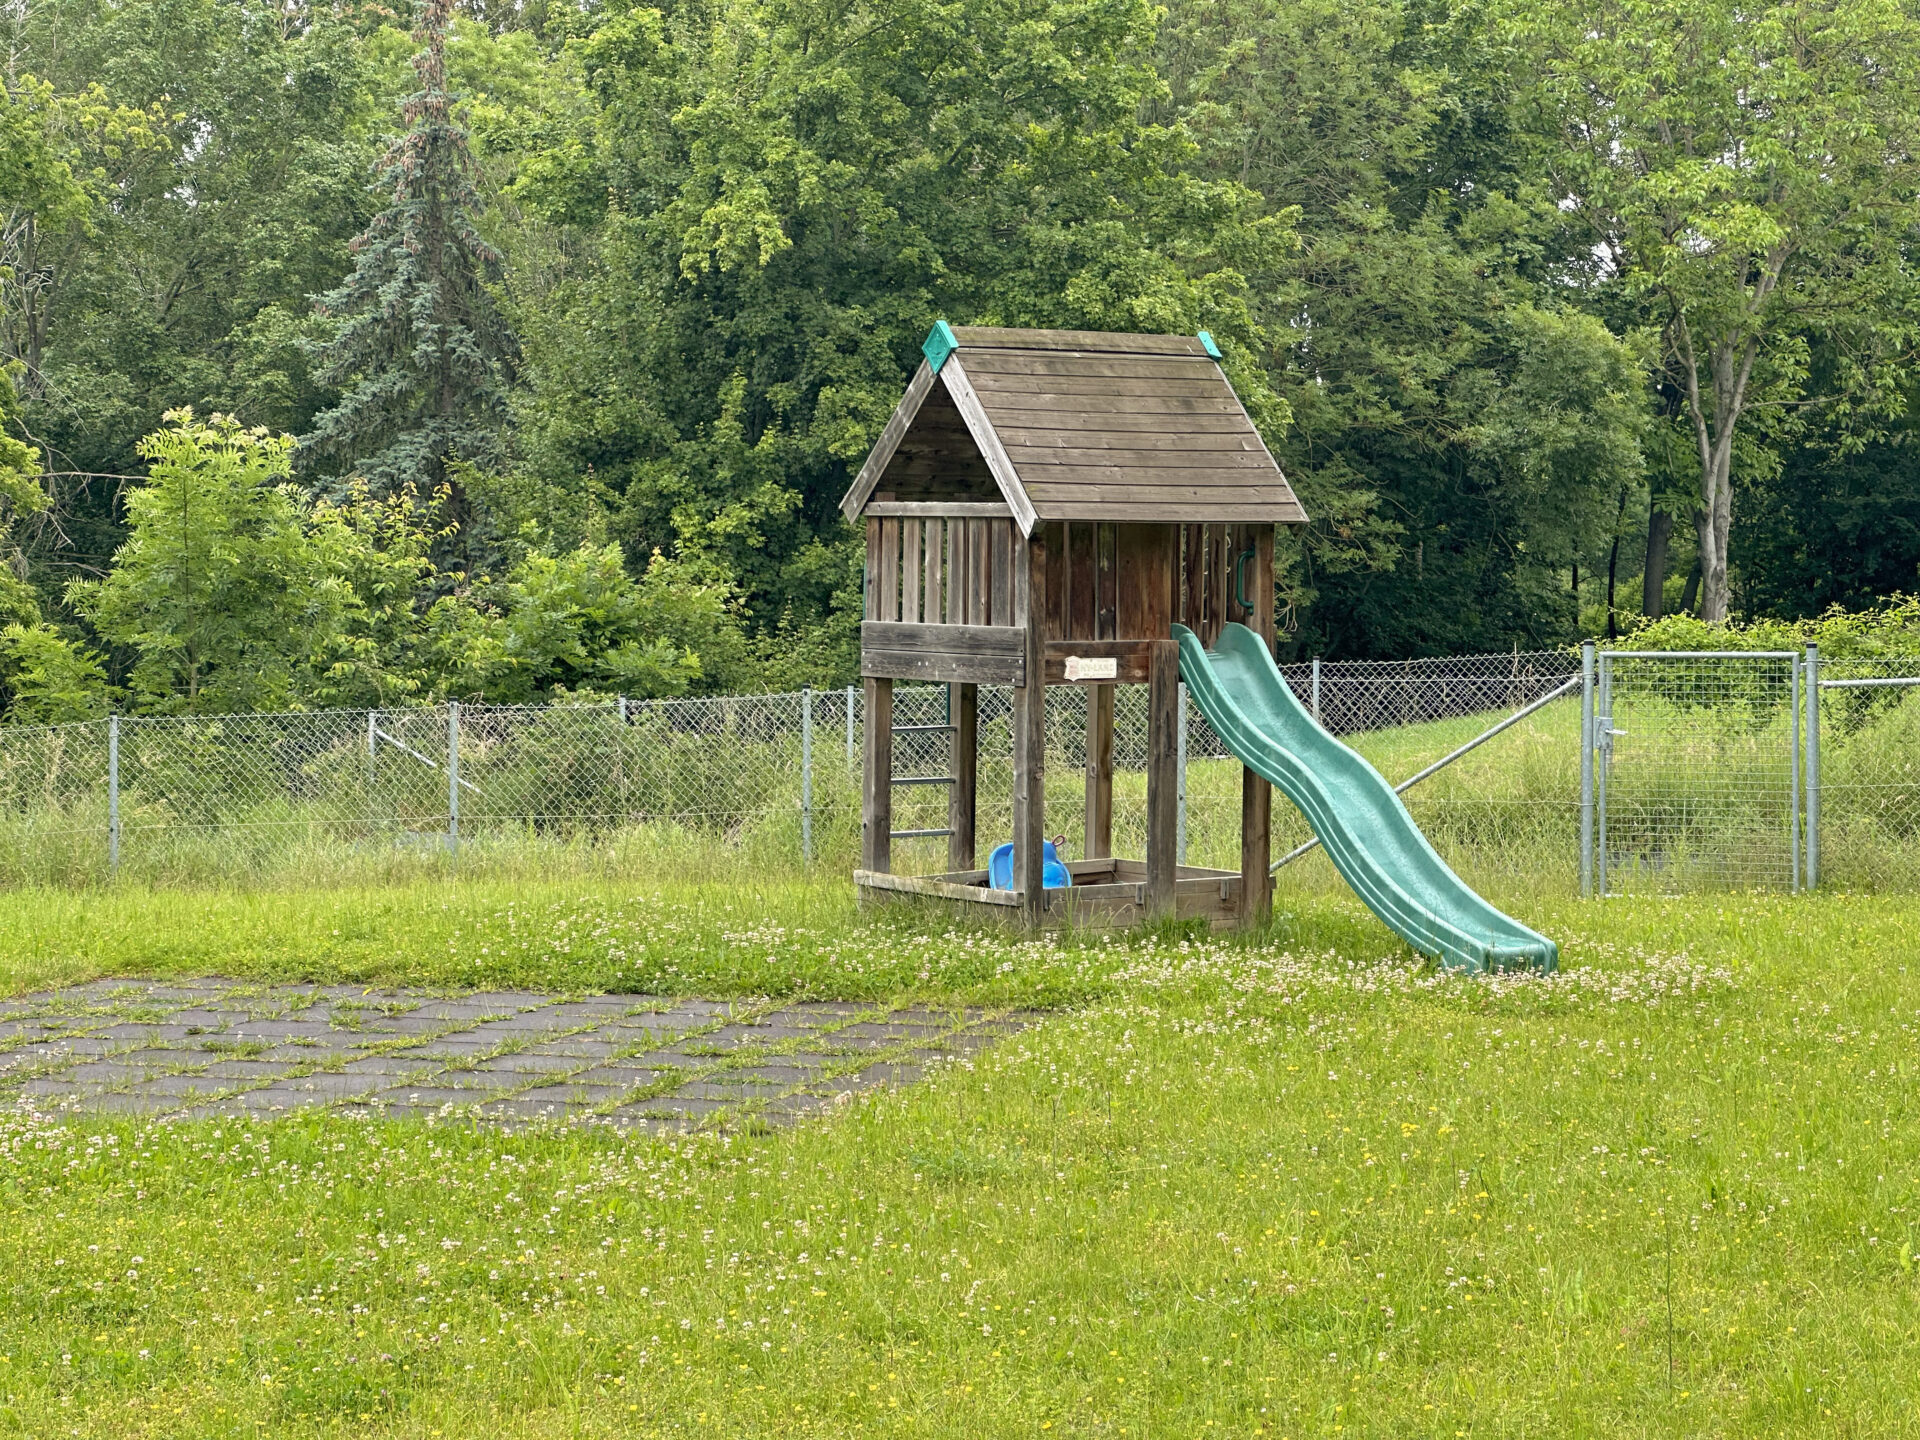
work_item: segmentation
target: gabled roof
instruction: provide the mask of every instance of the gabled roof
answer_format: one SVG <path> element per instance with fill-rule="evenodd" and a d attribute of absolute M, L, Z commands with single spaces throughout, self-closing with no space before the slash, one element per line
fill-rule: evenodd
<path fill-rule="evenodd" d="M 924 361 L 840 506 L 849 519 L 857 518 L 877 491 L 959 492 L 970 486 L 1003 499 L 1027 534 L 1043 521 L 1304 523 L 1307 517 L 1223 373 L 1211 337 L 947 326 L 942 320 L 927 338 Z"/>

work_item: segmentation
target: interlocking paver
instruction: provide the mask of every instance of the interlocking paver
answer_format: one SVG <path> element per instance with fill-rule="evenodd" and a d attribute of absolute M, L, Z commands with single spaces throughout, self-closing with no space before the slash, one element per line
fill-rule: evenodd
<path fill-rule="evenodd" d="M 190 1096 L 214 1095 L 245 1088 L 249 1082 L 231 1078 L 195 1074 L 163 1076 L 134 1087 L 129 1094 L 179 1097 Z"/>
<path fill-rule="evenodd" d="M 538 1087 L 521 1093 L 513 1098 L 517 1101 L 532 1102 L 565 1110 L 591 1109 L 610 1103 L 628 1094 L 635 1087 L 617 1085 L 564 1083 Z"/>
<path fill-rule="evenodd" d="M 566 1072 L 580 1069 L 592 1062 L 586 1057 L 545 1053 L 515 1052 L 481 1061 L 473 1068 L 483 1071 L 495 1071 L 532 1076 Z"/>
<path fill-rule="evenodd" d="M 829 1111 L 862 1090 L 916 1080 L 929 1060 L 967 1054 L 1039 1017 L 917 1007 L 893 1011 L 860 1002 L 810 1001 L 778 1006 L 640 996 L 559 997 L 515 990 L 456 996 L 338 985 L 259 986 L 216 980 L 186 983 L 98 982 L 0 1004 L 0 1099 L 47 1110 L 162 1114 L 187 1119 L 274 1114 L 326 1106 L 342 1116 L 516 1125 L 566 1120 L 672 1133 L 712 1123 L 761 1125 Z"/>

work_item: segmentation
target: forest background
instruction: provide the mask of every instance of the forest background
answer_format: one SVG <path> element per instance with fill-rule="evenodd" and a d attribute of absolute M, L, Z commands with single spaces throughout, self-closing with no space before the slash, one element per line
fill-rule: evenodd
<path fill-rule="evenodd" d="M 1383 658 L 1554 646 L 1672 615 L 1791 621 L 1920 589 L 1920 482 L 1911 409 L 1920 305 L 1920 26 L 1901 4 L 1452 0 L 690 0 L 670 5 L 422 0 L 418 10 L 260 0 L 7 0 L 0 119 L 1 702 L 18 722 L 96 715 L 713 692 L 842 684 L 856 672 L 860 545 L 835 504 L 902 391 L 932 321 L 1214 334 L 1232 378 L 1314 520 L 1282 545 L 1283 655 Z"/>

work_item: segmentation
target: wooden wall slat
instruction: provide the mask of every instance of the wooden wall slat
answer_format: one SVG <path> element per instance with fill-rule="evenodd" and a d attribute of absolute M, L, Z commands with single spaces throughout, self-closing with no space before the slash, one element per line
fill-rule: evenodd
<path fill-rule="evenodd" d="M 899 557 L 901 533 L 899 519 L 884 518 L 879 521 L 879 560 L 876 572 L 878 598 L 874 618 L 883 621 L 894 621 L 899 619 Z"/>
<path fill-rule="evenodd" d="M 863 618 L 869 620 L 878 619 L 878 597 L 880 588 L 878 574 L 880 543 L 879 539 L 881 519 L 869 516 L 866 521 L 866 541 L 864 555 L 863 605 Z"/>
<path fill-rule="evenodd" d="M 945 520 L 929 519 L 924 522 L 924 544 L 925 548 L 922 593 L 922 618 L 929 623 L 939 623 L 945 615 L 942 592 Z"/>
<path fill-rule="evenodd" d="M 966 601 L 968 568 L 967 553 L 967 537 L 969 533 L 969 521 L 956 520 L 949 523 L 946 530 L 948 587 L 946 622 L 952 624 L 967 624 Z"/>
<path fill-rule="evenodd" d="M 1183 527 L 1183 546 L 1182 563 L 1183 573 L 1182 622 L 1197 633 L 1203 633 L 1204 607 L 1204 529 L 1202 525 L 1190 524 Z"/>
<path fill-rule="evenodd" d="M 969 521 L 969 558 L 971 571 L 968 601 L 968 624 L 991 624 L 988 586 L 991 560 L 990 539 L 991 521 Z"/>
<path fill-rule="evenodd" d="M 1117 639 L 1117 534 L 1115 525 L 1102 523 L 1095 527 L 1096 540 L 1095 627 L 1093 639 Z"/>
<path fill-rule="evenodd" d="M 1052 522 L 1041 527 L 1046 554 L 1046 615 L 1044 633 L 1045 639 L 1064 638 L 1067 633 L 1068 578 L 1067 574 L 1068 552 L 1064 522 Z"/>
<path fill-rule="evenodd" d="M 1082 521 L 1069 525 L 1070 560 L 1069 569 L 1069 625 L 1068 638 L 1090 640 L 1096 638 L 1096 616 L 1095 525 Z"/>
<path fill-rule="evenodd" d="M 908 623 L 917 623 L 921 620 L 920 601 L 920 586 L 922 567 L 921 547 L 922 521 L 910 518 L 900 520 L 902 585 L 900 619 Z"/>
<path fill-rule="evenodd" d="M 1209 624 L 1212 637 L 1217 639 L 1225 622 L 1229 577 L 1227 550 L 1227 526 L 1220 524 L 1208 525 L 1208 591 Z"/>
<path fill-rule="evenodd" d="M 1118 583 L 1116 638 L 1126 639 L 1168 639 L 1174 616 L 1174 592 L 1178 531 L 1173 525 L 1129 525 L 1118 527 L 1117 567 Z"/>
<path fill-rule="evenodd" d="M 1011 521 L 1004 522 L 988 521 L 991 531 L 990 616 L 989 625 L 1007 625 L 1013 623 L 1015 580 L 1014 567 L 1014 527 Z"/>

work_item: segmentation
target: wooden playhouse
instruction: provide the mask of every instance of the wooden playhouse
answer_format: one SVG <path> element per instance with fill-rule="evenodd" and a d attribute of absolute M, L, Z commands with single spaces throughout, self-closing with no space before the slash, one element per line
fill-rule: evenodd
<path fill-rule="evenodd" d="M 1124 925 L 1163 915 L 1206 918 L 1217 926 L 1255 921 L 1270 908 L 1270 786 L 1250 773 L 1243 774 L 1240 869 L 1231 871 L 1176 864 L 1177 621 L 1211 645 L 1224 623 L 1237 620 L 1273 642 L 1274 526 L 1304 524 L 1305 514 L 1221 370 L 1211 337 L 952 327 L 941 321 L 927 338 L 924 361 L 841 505 L 866 527 L 865 605 L 861 652 L 866 718 L 861 862 L 855 878 L 863 900 L 906 893 L 987 910 L 1030 925 Z M 950 687 L 951 772 L 947 824 L 939 830 L 894 831 L 893 697 L 896 681 L 942 682 Z M 1059 684 L 1088 686 L 1084 842 L 1068 888 L 1043 887 L 1045 687 Z M 979 685 L 1013 687 L 1013 887 L 995 890 L 976 861 Z M 1112 856 L 1114 686 L 1149 687 L 1146 855 Z M 892 874 L 892 844 L 901 833 L 946 835 L 948 872 L 928 877 Z"/>

